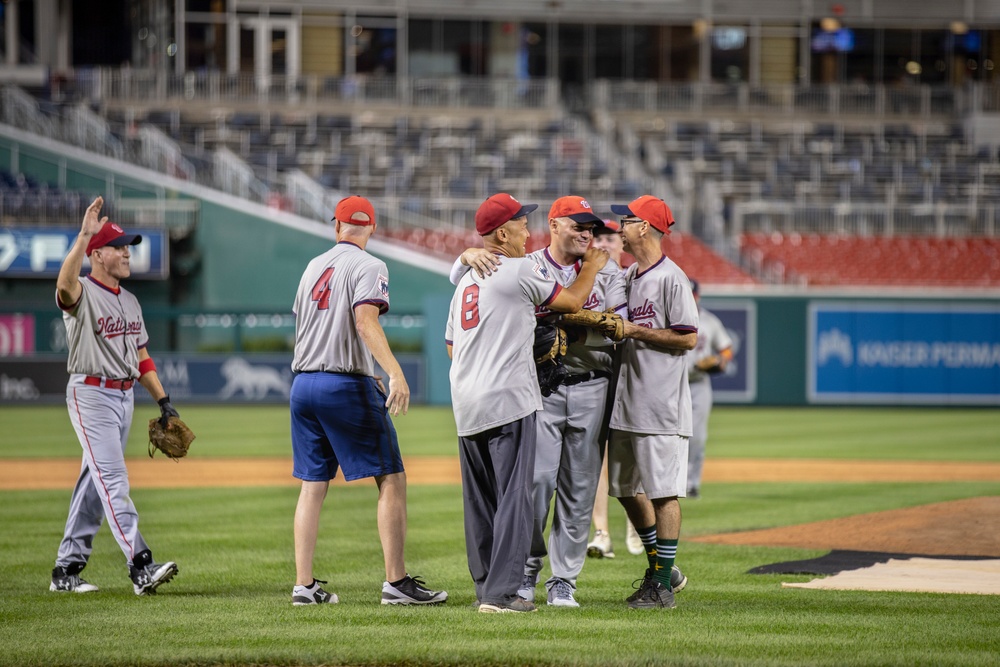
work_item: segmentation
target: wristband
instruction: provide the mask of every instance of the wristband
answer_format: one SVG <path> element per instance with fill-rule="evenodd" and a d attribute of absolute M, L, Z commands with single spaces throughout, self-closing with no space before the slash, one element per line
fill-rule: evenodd
<path fill-rule="evenodd" d="M 152 358 L 148 358 L 139 362 L 139 372 L 141 377 L 150 372 L 155 372 L 156 368 L 155 364 Z"/>

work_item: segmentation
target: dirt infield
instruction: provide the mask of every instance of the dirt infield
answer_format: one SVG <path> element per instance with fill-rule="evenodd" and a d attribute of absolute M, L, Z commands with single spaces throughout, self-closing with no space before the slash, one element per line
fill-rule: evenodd
<path fill-rule="evenodd" d="M 690 541 L 719 544 L 773 546 L 820 549 L 866 551 L 906 554 L 1000 557 L 1000 533 L 996 529 L 1000 524 L 1000 495 L 930 504 L 912 508 L 879 512 L 792 526 L 690 538 Z"/>
<path fill-rule="evenodd" d="M 692 538 L 700 542 L 924 554 L 1000 556 L 1000 497 L 986 497 L 850 517 L 794 526 Z M 971 463 L 876 461 L 715 459 L 706 461 L 704 479 L 710 482 L 887 482 L 1000 481 L 1000 463 Z M 165 459 L 132 458 L 128 460 L 130 482 L 134 488 L 228 487 L 247 486 L 293 486 L 300 483 L 291 476 L 291 461 L 289 457 L 241 459 L 192 457 L 175 463 Z M 79 460 L 61 459 L 0 459 L 0 490 L 72 489 L 80 470 Z M 409 485 L 460 483 L 459 465 L 456 457 L 404 457 Z M 346 484 L 340 477 L 333 484 Z"/>

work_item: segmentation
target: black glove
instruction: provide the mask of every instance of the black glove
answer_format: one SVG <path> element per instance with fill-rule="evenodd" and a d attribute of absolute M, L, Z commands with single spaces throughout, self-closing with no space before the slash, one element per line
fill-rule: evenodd
<path fill-rule="evenodd" d="M 171 416 L 179 418 L 179 414 L 171 404 L 169 395 L 166 395 L 157 401 L 161 412 L 161 418 L 158 420 L 163 428 L 167 427 L 168 420 Z"/>
<path fill-rule="evenodd" d="M 557 389 L 568 374 L 562 361 L 562 356 L 566 354 L 567 343 L 566 334 L 561 328 L 545 323 L 539 323 L 536 327 L 533 348 L 540 391 L 543 396 L 549 396 Z"/>

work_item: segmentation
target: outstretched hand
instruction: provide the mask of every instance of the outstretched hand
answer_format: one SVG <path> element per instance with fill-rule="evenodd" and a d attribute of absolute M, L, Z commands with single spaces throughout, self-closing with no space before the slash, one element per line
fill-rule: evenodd
<path fill-rule="evenodd" d="M 87 235 L 92 236 L 98 233 L 102 227 L 104 223 L 108 221 L 108 216 L 100 218 L 100 213 L 104 202 L 103 197 L 97 196 L 87 209 L 82 224 L 81 233 Z"/>

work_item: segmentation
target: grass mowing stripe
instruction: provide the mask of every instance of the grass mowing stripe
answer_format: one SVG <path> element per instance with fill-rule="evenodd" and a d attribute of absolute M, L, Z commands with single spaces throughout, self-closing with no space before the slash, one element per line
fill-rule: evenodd
<path fill-rule="evenodd" d="M 309 665 L 313 664 L 418 665 L 862 665 L 885 664 L 996 665 L 1000 642 L 995 626 L 996 598 L 988 596 L 782 590 L 781 581 L 805 581 L 810 577 L 744 574 L 755 565 L 820 555 L 816 550 L 700 544 L 681 540 L 678 561 L 692 582 L 678 597 L 678 609 L 664 612 L 627 611 L 622 601 L 645 566 L 641 557 L 629 557 L 623 543 L 617 559 L 587 562 L 579 580 L 580 610 L 542 608 L 536 615 L 478 615 L 468 606 L 474 595 L 465 562 L 459 487 L 410 487 L 408 569 L 452 593 L 446 606 L 427 609 L 393 609 L 377 604 L 383 574 L 375 524 L 375 485 L 359 483 L 330 491 L 317 550 L 316 571 L 342 597 L 341 605 L 294 609 L 289 602 L 293 574 L 291 522 L 297 492 L 294 488 L 138 490 L 134 495 L 146 536 L 159 559 L 177 559 L 181 573 L 154 598 L 134 597 L 120 551 L 107 530 L 100 532 L 85 576 L 103 590 L 86 596 L 48 593 L 48 577 L 70 492 L 0 492 L 0 617 L 0 665 Z M 707 488 L 704 500 L 685 504 L 685 534 L 784 524 L 981 494 L 997 487 L 985 484 L 879 485 L 848 484 L 717 484 Z M 622 514 L 615 506 L 611 513 L 613 537 L 624 537 Z"/>
<path fill-rule="evenodd" d="M 721 406 L 712 411 L 708 449 L 708 457 L 819 458 L 980 461 L 1000 461 L 1000 410 L 947 408 L 768 408 Z M 279 405 L 186 406 L 179 403 L 178 408 L 197 436 L 191 455 L 248 457 L 261 456 L 290 456 L 288 407 Z M 0 457 L 79 456 L 79 446 L 63 407 L 53 406 L 3 407 L 4 432 L 15 434 L 0 441 Z M 457 437 L 450 407 L 416 406 L 408 414 L 394 419 L 404 455 L 438 455 L 457 456 Z M 156 411 L 146 404 L 137 408 L 128 446 L 129 455 L 145 454 L 147 436 L 140 424 Z"/>

